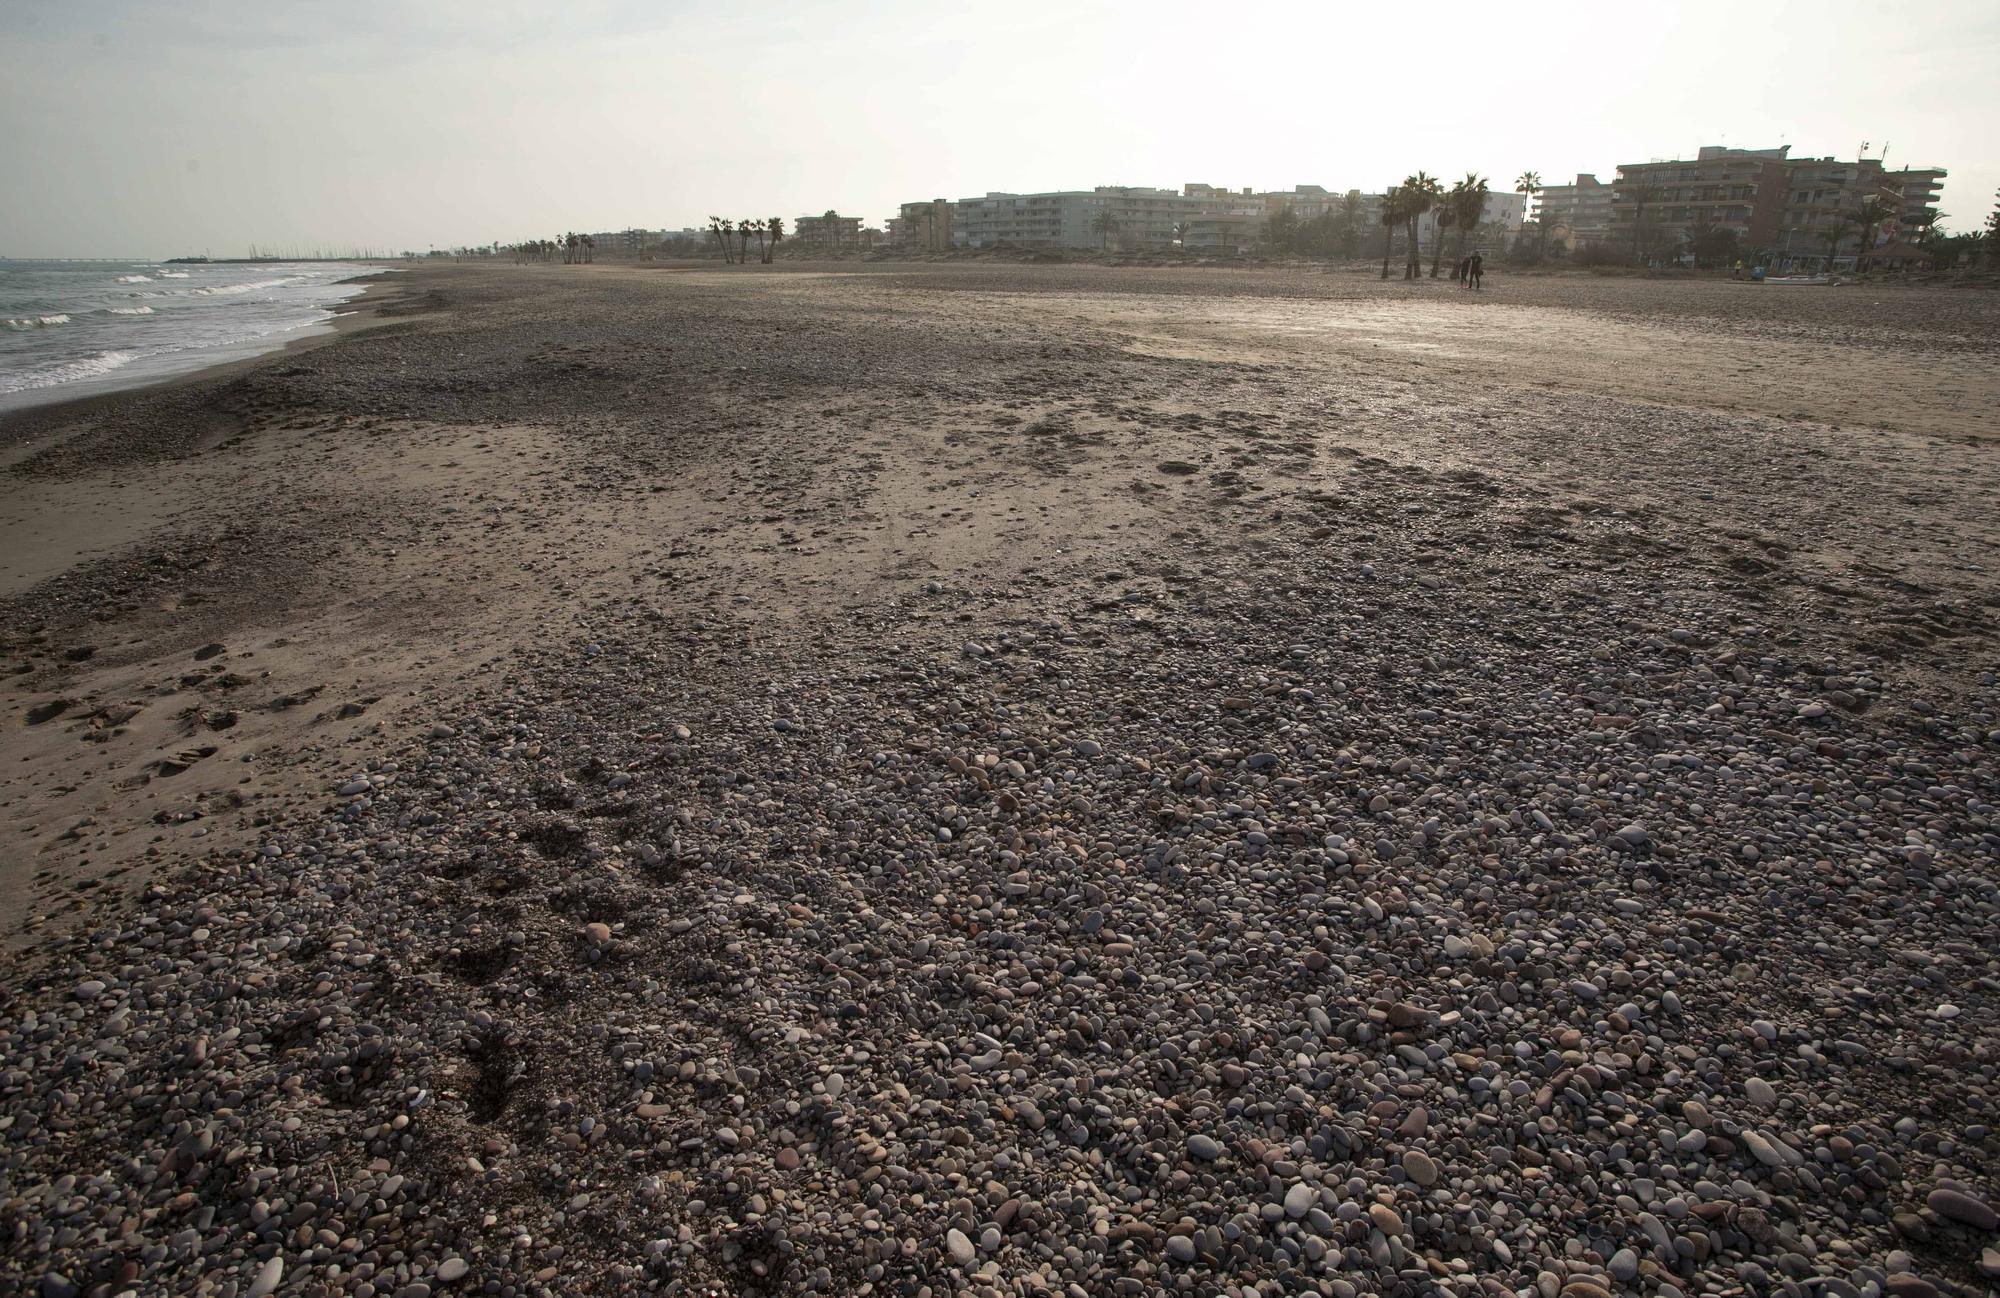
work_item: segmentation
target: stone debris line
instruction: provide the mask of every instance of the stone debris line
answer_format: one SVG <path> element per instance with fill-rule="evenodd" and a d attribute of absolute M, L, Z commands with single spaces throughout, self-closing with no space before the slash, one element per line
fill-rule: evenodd
<path fill-rule="evenodd" d="M 14 992 L 0 1045 L 10 1267 L 53 1293 L 781 1292 L 1204 1292 L 1654 1294 L 1978 1292 L 1993 1259 L 1996 931 L 1993 678 L 1953 718 L 1911 710 L 1833 664 L 1792 661 L 1744 626 L 1645 627 L 1613 596 L 1471 621 L 1428 587 L 1379 573 L 1363 600 L 1205 602 L 1168 630 L 1085 604 L 954 643 L 883 644 L 864 666 L 799 659 L 782 674 L 728 653 L 725 618 L 674 631 L 640 600 L 596 610 L 590 642 L 551 653 L 393 757 L 330 788 L 327 816 L 278 834 L 219 878 L 160 884 L 132 919 L 60 946 L 51 973 Z M 1258 560 L 1302 572 L 1324 561 L 1303 548 Z"/>
<path fill-rule="evenodd" d="M 844 278 L 775 280 L 769 294 L 535 276 L 438 279 L 449 307 L 234 382 L 262 419 L 334 411 L 302 445 L 412 447 L 475 463 L 453 430 L 532 420 L 461 525 L 561 610 L 437 690 L 372 705 L 382 742 L 308 787 L 240 808 L 245 846 L 194 859 L 12 961 L 0 1008 L 0 1294 L 83 1295 L 830 1294 L 1973 1298 L 2000 1284 L 2000 778 L 1991 576 L 1967 527 L 1991 469 L 1972 447 L 1956 483 L 1899 441 L 1784 420 L 1505 391 L 1459 410 L 1403 378 L 1156 360 L 1095 338 L 1040 334 L 972 289 L 901 319 Z M 110 583 L 90 576 L 41 592 L 35 703 L 83 666 L 45 663 L 101 620 Z M 184 419 L 37 452 L 37 474 L 85 457 L 209 455 Z M 441 519 L 382 506 L 336 564 L 355 584 Z M 616 508 L 660 534 L 601 581 L 569 550 Z M 988 549 L 924 550 L 918 528 L 972 530 L 967 480 L 1024 517 Z M 1789 325 L 1767 296 L 1729 326 L 1743 335 L 1844 328 L 1829 297 Z M 640 509 L 684 478 L 715 484 L 680 532 Z M 499 514 L 530 481 L 535 527 L 576 527 L 510 552 Z M 203 626 L 212 678 L 251 641 Z M 262 532 L 214 549 L 221 592 Z M 463 571 L 442 547 L 404 568 Z M 754 371 L 741 361 L 773 336 L 783 354 Z"/>

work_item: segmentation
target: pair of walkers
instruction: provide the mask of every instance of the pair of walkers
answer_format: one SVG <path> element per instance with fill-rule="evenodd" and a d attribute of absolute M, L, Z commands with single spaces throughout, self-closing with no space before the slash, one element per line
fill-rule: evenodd
<path fill-rule="evenodd" d="M 1482 290 L 1483 268 L 1483 257 L 1476 251 L 1460 260 L 1458 278 L 1467 289 Z"/>

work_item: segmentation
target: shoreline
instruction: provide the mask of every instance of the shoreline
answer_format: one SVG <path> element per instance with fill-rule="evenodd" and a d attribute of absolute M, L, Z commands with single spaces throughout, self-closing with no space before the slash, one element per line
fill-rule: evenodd
<path fill-rule="evenodd" d="M 384 267 L 333 282 L 363 285 L 360 294 L 327 308 L 332 317 L 232 346 L 247 346 L 255 349 L 209 360 L 196 368 L 119 385 L 114 376 L 23 391 L 27 393 L 49 392 L 48 399 L 0 407 L 0 469 L 22 439 L 21 424 L 56 425 L 80 412 L 127 397 L 167 391 L 244 371 L 274 357 L 318 346 L 379 322 L 380 308 L 394 304 L 397 296 L 388 292 L 401 270 Z M 357 322 L 352 317 L 365 314 L 370 318 Z"/>

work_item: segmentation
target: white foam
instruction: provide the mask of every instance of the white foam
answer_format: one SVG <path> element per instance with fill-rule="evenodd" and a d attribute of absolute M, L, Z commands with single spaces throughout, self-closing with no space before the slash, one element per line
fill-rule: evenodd
<path fill-rule="evenodd" d="M 79 381 L 99 377 L 130 363 L 135 357 L 132 352 L 106 351 L 93 356 L 18 374 L 0 374 L 0 393 L 15 392 Z"/>
<path fill-rule="evenodd" d="M 70 323 L 70 316 L 66 314 L 53 314 L 44 316 L 6 319 L 7 328 L 22 330 L 52 327 Z"/>
<path fill-rule="evenodd" d="M 108 309 L 110 314 L 116 315 L 133 316 L 154 314 L 154 309 L 150 306 L 142 306 L 133 307 L 114 307 Z"/>
<path fill-rule="evenodd" d="M 143 283 L 152 282 L 152 277 L 144 275 L 130 275 L 118 277 L 117 282 L 122 283 Z"/>
<path fill-rule="evenodd" d="M 235 295 L 297 283 L 303 276 L 289 276 L 277 279 L 263 280 L 242 284 L 190 289 L 191 294 L 204 296 L 223 295 Z"/>
<path fill-rule="evenodd" d="M 159 278 L 168 278 L 185 279 L 190 277 L 187 272 L 159 271 Z"/>

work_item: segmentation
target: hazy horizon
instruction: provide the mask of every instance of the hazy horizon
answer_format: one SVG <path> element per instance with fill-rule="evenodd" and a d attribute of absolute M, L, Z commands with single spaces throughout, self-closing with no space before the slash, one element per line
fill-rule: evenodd
<path fill-rule="evenodd" d="M 1475 169 L 1506 190 L 1529 168 L 1550 184 L 1716 143 L 1852 158 L 1863 139 L 1892 166 L 1945 166 L 1944 224 L 1961 233 L 1983 224 L 2000 178 L 1988 131 L 2000 114 L 2000 9 L 1958 0 L 1915 12 L 1867 3 L 1684 6 L 1666 33 L 1657 18 L 1558 4 L 1502 26 L 1489 6 L 1441 5 L 1408 14 L 1269 10 L 1254 24 L 1207 6 L 1024 5 L 997 19 L 909 3 L 763 6 L 751 12 L 591 0 L 561 10 L 511 1 L 319 6 L 192 0 L 169 14 L 132 0 L 79 0 L 58 10 L 15 10 L 0 19 L 0 100 L 15 128 L 0 139 L 0 256 L 25 257 L 240 255 L 249 246 L 392 250 L 503 242 L 571 230 L 696 226 L 711 212 L 737 218 L 840 210 L 878 226 L 904 200 L 1114 184 L 1378 190 L 1419 168 L 1450 178 Z M 1417 27 L 1464 36 L 1419 43 Z"/>

